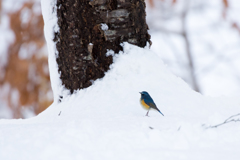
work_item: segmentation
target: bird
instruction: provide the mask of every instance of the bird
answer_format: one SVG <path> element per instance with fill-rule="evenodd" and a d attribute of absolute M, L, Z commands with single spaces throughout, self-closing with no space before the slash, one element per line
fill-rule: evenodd
<path fill-rule="evenodd" d="M 158 111 L 158 112 L 164 116 L 162 112 L 159 110 L 151 97 L 148 92 L 144 91 L 138 93 L 142 94 L 141 95 L 140 102 L 143 107 L 144 108 L 148 110 L 148 113 L 147 111 L 146 115 L 147 117 L 150 109 L 154 109 Z"/>

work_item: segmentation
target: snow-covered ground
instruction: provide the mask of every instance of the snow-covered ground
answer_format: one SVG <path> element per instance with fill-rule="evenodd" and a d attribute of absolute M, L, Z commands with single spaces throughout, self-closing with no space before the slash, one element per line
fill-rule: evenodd
<path fill-rule="evenodd" d="M 166 67 L 158 56 L 147 48 L 144 49 L 124 43 L 124 52 L 114 57 L 114 63 L 111 68 L 102 79 L 95 81 L 94 85 L 88 88 L 77 92 L 71 96 L 66 96 L 61 103 L 57 102 L 53 103 L 49 108 L 36 117 L 24 120 L 0 120 L 0 160 L 26 160 L 30 159 L 39 160 L 50 160 L 54 159 L 63 160 L 93 160 L 97 159 L 106 160 L 122 160 L 133 159 L 144 160 L 148 159 L 155 160 L 198 159 L 211 160 L 215 159 L 222 160 L 228 159 L 235 160 L 239 159 L 240 155 L 239 149 L 240 145 L 240 122 L 233 122 L 214 128 L 206 129 L 206 126 L 219 124 L 232 115 L 240 113 L 240 100 L 236 98 L 221 97 L 219 98 L 212 98 L 203 96 L 195 92 L 181 79 L 173 75 Z M 146 111 L 141 107 L 139 102 L 140 96 L 139 92 L 144 90 L 149 92 L 160 110 L 164 113 L 165 117 L 156 112 L 150 110 L 149 117 L 145 117 Z"/>
<path fill-rule="evenodd" d="M 218 127 L 211 127 L 222 123 L 232 115 L 236 115 L 240 113 L 240 101 L 238 97 L 233 98 L 227 97 L 212 98 L 204 96 L 194 91 L 180 78 L 172 74 L 159 57 L 159 55 L 151 51 L 147 47 L 143 49 L 126 43 L 123 44 L 124 51 L 114 56 L 114 62 L 104 78 L 95 81 L 93 85 L 86 89 L 78 91 L 72 95 L 68 95 L 59 84 L 59 74 L 57 73 L 55 57 L 55 49 L 54 44 L 51 40 L 53 30 L 57 30 L 56 22 L 56 18 L 51 6 L 54 1 L 44 0 L 45 7 L 45 33 L 48 44 L 51 80 L 54 92 L 55 102 L 46 110 L 34 118 L 23 120 L 0 120 L 0 160 L 51 160 L 55 159 L 60 160 L 126 160 L 131 159 L 144 160 L 148 159 L 155 160 L 176 160 L 180 159 L 189 160 L 214 160 L 212 159 L 222 160 L 229 159 L 234 160 L 238 160 L 240 156 L 239 148 L 240 146 L 240 116 L 235 116 L 227 120 L 232 122 L 224 124 Z M 161 111 L 165 116 L 153 111 L 149 112 L 150 117 L 145 117 L 146 111 L 140 105 L 140 91 L 148 91 Z M 58 100 L 59 94 L 64 95 L 61 104 Z"/>

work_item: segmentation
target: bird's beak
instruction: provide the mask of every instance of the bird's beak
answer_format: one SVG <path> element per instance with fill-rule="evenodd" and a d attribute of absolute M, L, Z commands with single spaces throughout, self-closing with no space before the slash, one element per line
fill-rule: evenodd
<path fill-rule="evenodd" d="M 143 94 L 141 92 L 138 93 Z"/>

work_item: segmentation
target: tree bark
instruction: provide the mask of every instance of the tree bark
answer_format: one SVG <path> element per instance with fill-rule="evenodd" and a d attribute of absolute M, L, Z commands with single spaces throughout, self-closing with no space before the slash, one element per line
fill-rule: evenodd
<path fill-rule="evenodd" d="M 57 53 L 57 62 L 62 83 L 72 94 L 75 90 L 89 87 L 92 83 L 92 81 L 103 77 L 105 72 L 108 70 L 113 61 L 112 56 L 106 56 L 107 50 L 112 50 L 116 53 L 123 49 L 120 44 L 123 42 L 127 42 L 141 47 L 145 47 L 148 41 L 151 45 L 150 36 L 147 31 L 148 27 L 146 23 L 146 19 L 145 4 L 144 0 L 57 0 L 57 12 L 59 31 L 55 33 L 54 41 L 56 42 Z"/>

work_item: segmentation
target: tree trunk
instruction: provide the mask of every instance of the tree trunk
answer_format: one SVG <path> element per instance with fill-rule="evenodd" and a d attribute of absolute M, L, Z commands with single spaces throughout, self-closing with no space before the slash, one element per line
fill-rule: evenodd
<path fill-rule="evenodd" d="M 55 33 L 54 41 L 56 42 L 57 52 L 57 63 L 59 68 L 60 76 L 63 85 L 73 93 L 74 90 L 80 89 L 88 87 L 92 84 L 92 81 L 103 77 L 105 72 L 108 70 L 113 61 L 111 56 L 106 56 L 107 50 L 112 50 L 116 53 L 123 49 L 120 44 L 123 42 L 127 42 L 141 47 L 145 47 L 148 41 L 151 45 L 150 36 L 147 31 L 148 27 L 146 23 L 146 19 L 145 4 L 144 0 L 57 0 L 57 13 L 59 29 L 59 32 Z"/>

